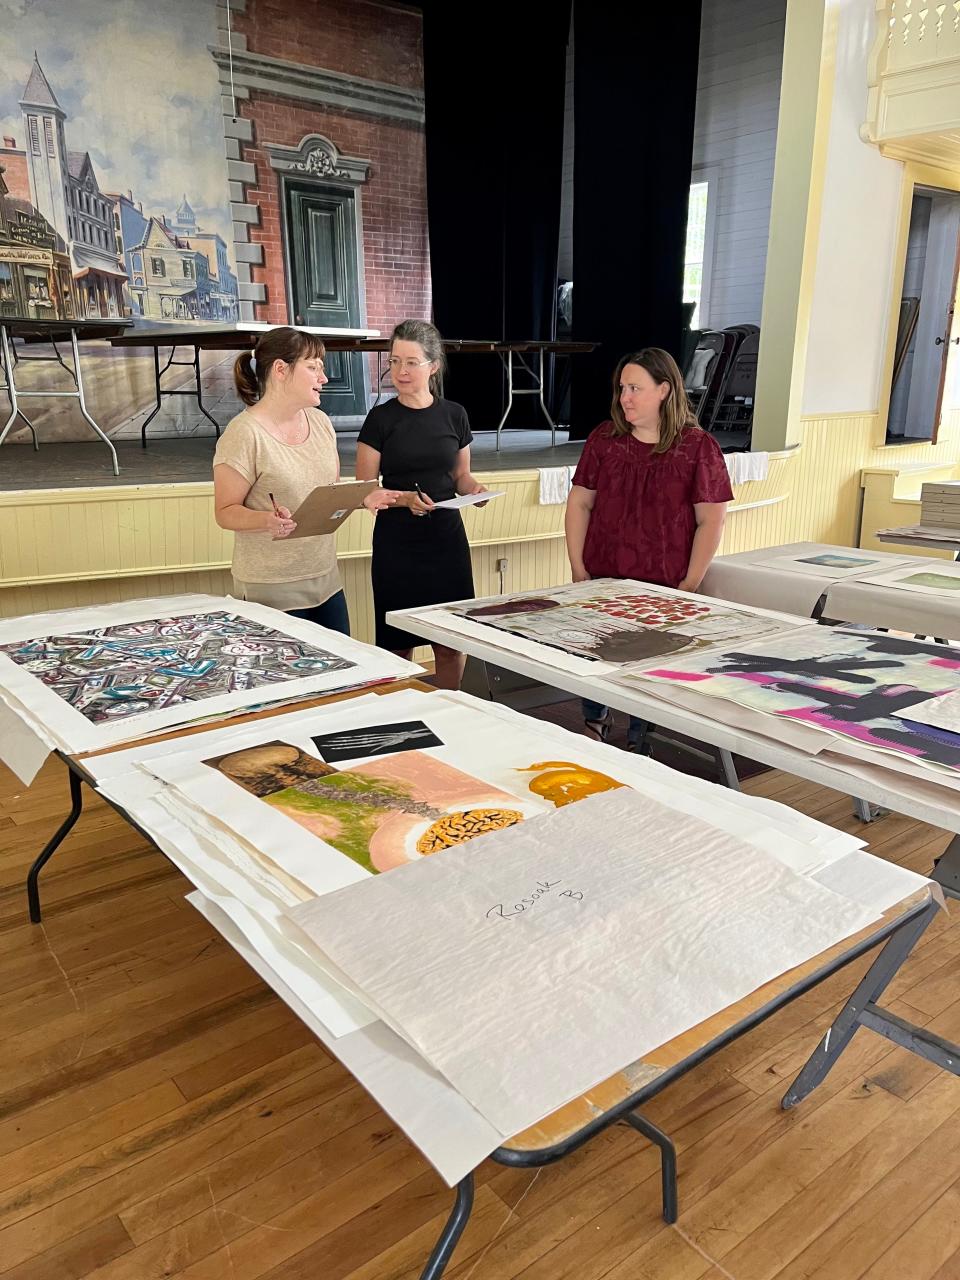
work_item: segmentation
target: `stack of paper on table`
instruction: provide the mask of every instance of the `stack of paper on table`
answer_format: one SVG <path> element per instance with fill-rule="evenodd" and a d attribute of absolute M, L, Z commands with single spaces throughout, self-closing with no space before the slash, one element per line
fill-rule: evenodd
<path fill-rule="evenodd" d="M 932 526 L 947 528 L 960 535 L 960 480 L 946 482 L 926 482 L 921 485 L 921 525 Z"/>
<path fill-rule="evenodd" d="M 872 923 L 876 913 L 787 868 L 776 858 L 729 836 L 705 820 L 679 815 L 649 797 L 624 790 L 607 792 L 532 822 L 489 835 L 482 841 L 315 899 L 291 911 L 292 917 L 364 1000 L 477 1108 L 505 1138 L 520 1132 L 606 1078 L 763 985 Z"/>
<path fill-rule="evenodd" d="M 461 694 L 400 691 L 278 716 L 257 724 L 224 726 L 181 741 L 149 742 L 87 761 L 98 787 L 143 826 L 204 895 L 203 909 L 244 939 L 244 945 L 349 1066 L 360 1060 L 373 1075 L 360 1077 L 451 1182 L 500 1143 L 503 1128 L 478 1115 L 440 1071 L 380 1020 L 380 1004 L 346 977 L 312 929 L 308 934 L 295 921 L 300 905 L 343 889 L 391 881 L 371 871 L 434 873 L 454 856 L 466 859 L 510 831 L 537 839 L 536 828 L 547 822 L 577 830 L 577 811 L 590 799 L 631 787 L 658 823 L 656 847 L 737 849 L 738 859 L 760 857 L 766 870 L 833 892 L 875 916 L 926 882 L 866 855 L 862 842 L 769 801 L 745 797 Z M 428 1095 L 456 1112 L 464 1141 L 453 1146 L 434 1132 L 421 1101 Z M 383 1053 L 406 1078 L 419 1102 L 408 1105 L 382 1061 Z M 386 971 L 394 963 L 389 930 L 379 929 L 377 947 Z"/>
<path fill-rule="evenodd" d="M 51 749 L 71 754 L 93 751 L 211 717 L 226 717 L 260 706 L 418 674 L 423 669 L 382 650 L 265 606 L 221 597 L 186 595 L 73 609 L 0 621 L 0 758 L 28 785 Z"/>
<path fill-rule="evenodd" d="M 960 542 L 960 529 L 954 529 L 932 524 L 922 523 L 918 525 L 881 529 L 876 532 L 875 537 L 895 542 L 901 536 L 907 541 L 921 538 L 925 540 L 953 544 Z"/>

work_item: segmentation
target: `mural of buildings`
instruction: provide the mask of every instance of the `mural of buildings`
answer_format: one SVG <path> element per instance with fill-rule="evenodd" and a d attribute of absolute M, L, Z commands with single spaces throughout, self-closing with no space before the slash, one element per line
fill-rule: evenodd
<path fill-rule="evenodd" d="M 135 202 L 132 192 L 112 196 L 115 241 L 127 274 L 128 313 L 134 317 L 142 317 L 152 322 L 168 320 L 236 320 L 238 315 L 237 279 L 230 269 L 226 244 L 216 232 L 202 230 L 185 194 L 171 222 L 162 216 L 145 217 L 141 202 Z"/>
<path fill-rule="evenodd" d="M 185 193 L 172 221 L 168 224 L 179 240 L 190 248 L 206 254 L 211 285 L 210 297 L 211 319 L 236 320 L 238 315 L 238 296 L 237 277 L 231 272 L 226 242 L 216 232 L 204 231 L 198 221 Z"/>
<path fill-rule="evenodd" d="M 115 193 L 102 191 L 90 153 L 68 149 L 65 128 L 67 117 L 35 54 L 30 75 L 19 102 L 26 145 L 20 150 L 13 136 L 4 136 L 0 159 L 10 175 L 6 197 L 24 204 L 17 216 L 26 220 L 28 206 L 68 251 L 73 281 L 67 292 L 73 309 L 82 317 L 132 316 L 148 322 L 194 320 L 235 320 L 239 314 L 237 277 L 231 269 L 226 241 L 215 231 L 203 228 L 185 194 L 171 220 L 163 213 L 144 215 L 142 203 L 134 200 L 133 192 Z M 0 296 L 5 295 L 8 308 L 33 295 L 36 307 L 54 308 L 52 283 L 49 300 L 40 301 L 36 280 L 26 294 L 13 286 L 12 262 L 0 269 Z M 29 263 L 34 270 L 45 264 Z"/>
<path fill-rule="evenodd" d="M 116 317 L 123 314 L 125 272 L 116 253 L 111 202 L 101 192 L 89 153 L 67 150 L 64 127 L 66 116 L 44 74 L 35 53 L 32 70 L 20 101 L 25 137 L 25 146 L 32 202 L 60 237 L 68 243 L 83 317 Z"/>
<path fill-rule="evenodd" d="M 10 193 L 4 179 L 5 169 L 0 165 L 0 316 L 28 316 L 35 319 L 74 317 L 78 312 L 78 304 L 67 245 L 43 215 L 29 202 Z"/>

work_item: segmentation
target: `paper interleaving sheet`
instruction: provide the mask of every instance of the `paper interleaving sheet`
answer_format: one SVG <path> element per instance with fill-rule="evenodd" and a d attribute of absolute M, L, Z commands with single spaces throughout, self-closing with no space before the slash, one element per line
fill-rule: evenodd
<path fill-rule="evenodd" d="M 424 1056 L 505 1138 L 521 1131 L 601 1081 L 773 979 L 868 925 L 878 914 L 785 867 L 772 856 L 625 788 L 597 795 L 536 820 L 356 884 L 291 909 L 290 915 L 369 1006 Z"/>

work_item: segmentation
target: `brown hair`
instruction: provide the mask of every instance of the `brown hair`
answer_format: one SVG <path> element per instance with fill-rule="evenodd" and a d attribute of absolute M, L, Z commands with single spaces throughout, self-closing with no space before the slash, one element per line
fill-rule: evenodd
<path fill-rule="evenodd" d="M 439 367 L 436 373 L 431 375 L 428 388 L 435 397 L 439 397 L 441 381 L 446 368 L 446 360 L 441 333 L 431 322 L 413 319 L 406 319 L 397 324 L 391 333 L 390 348 L 392 354 L 394 342 L 407 341 L 418 344 L 422 349 L 426 358 L 432 362 L 437 362 Z"/>
<path fill-rule="evenodd" d="M 659 439 L 654 449 L 655 454 L 666 452 L 678 442 L 685 428 L 700 429 L 696 416 L 690 406 L 686 393 L 681 372 L 673 357 L 666 350 L 652 347 L 621 357 L 613 376 L 613 396 L 611 408 L 612 427 L 611 436 L 629 435 L 632 429 L 623 414 L 620 402 L 620 380 L 625 366 L 636 365 L 645 369 L 656 384 L 668 383 L 669 391 L 661 406 L 659 416 Z"/>
<path fill-rule="evenodd" d="M 323 358 L 325 354 L 325 345 L 319 337 L 288 326 L 283 326 L 268 331 L 259 339 L 253 352 L 243 352 L 234 363 L 234 382 L 241 400 L 248 406 L 256 403 L 264 394 L 274 362 L 280 359 L 291 366 L 301 359 Z"/>

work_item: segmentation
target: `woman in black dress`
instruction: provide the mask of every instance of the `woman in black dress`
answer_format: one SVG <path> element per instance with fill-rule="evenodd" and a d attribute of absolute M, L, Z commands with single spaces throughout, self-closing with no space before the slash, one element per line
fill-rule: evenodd
<path fill-rule="evenodd" d="M 374 529 L 372 571 L 377 645 L 407 657 L 418 642 L 417 637 L 386 624 L 385 614 L 392 610 L 437 604 L 474 597 L 469 545 L 459 510 L 436 509 L 435 504 L 461 494 L 485 492 L 470 472 L 471 430 L 463 407 L 437 396 L 438 383 L 445 359 L 438 329 L 425 321 L 405 320 L 392 333 L 389 366 L 397 397 L 375 407 L 367 416 L 359 434 L 356 479 L 375 479 L 382 474 L 385 486 L 400 491 L 396 505 L 378 515 Z M 437 682 L 442 688 L 459 689 L 465 657 L 449 647 L 433 644 Z"/>

